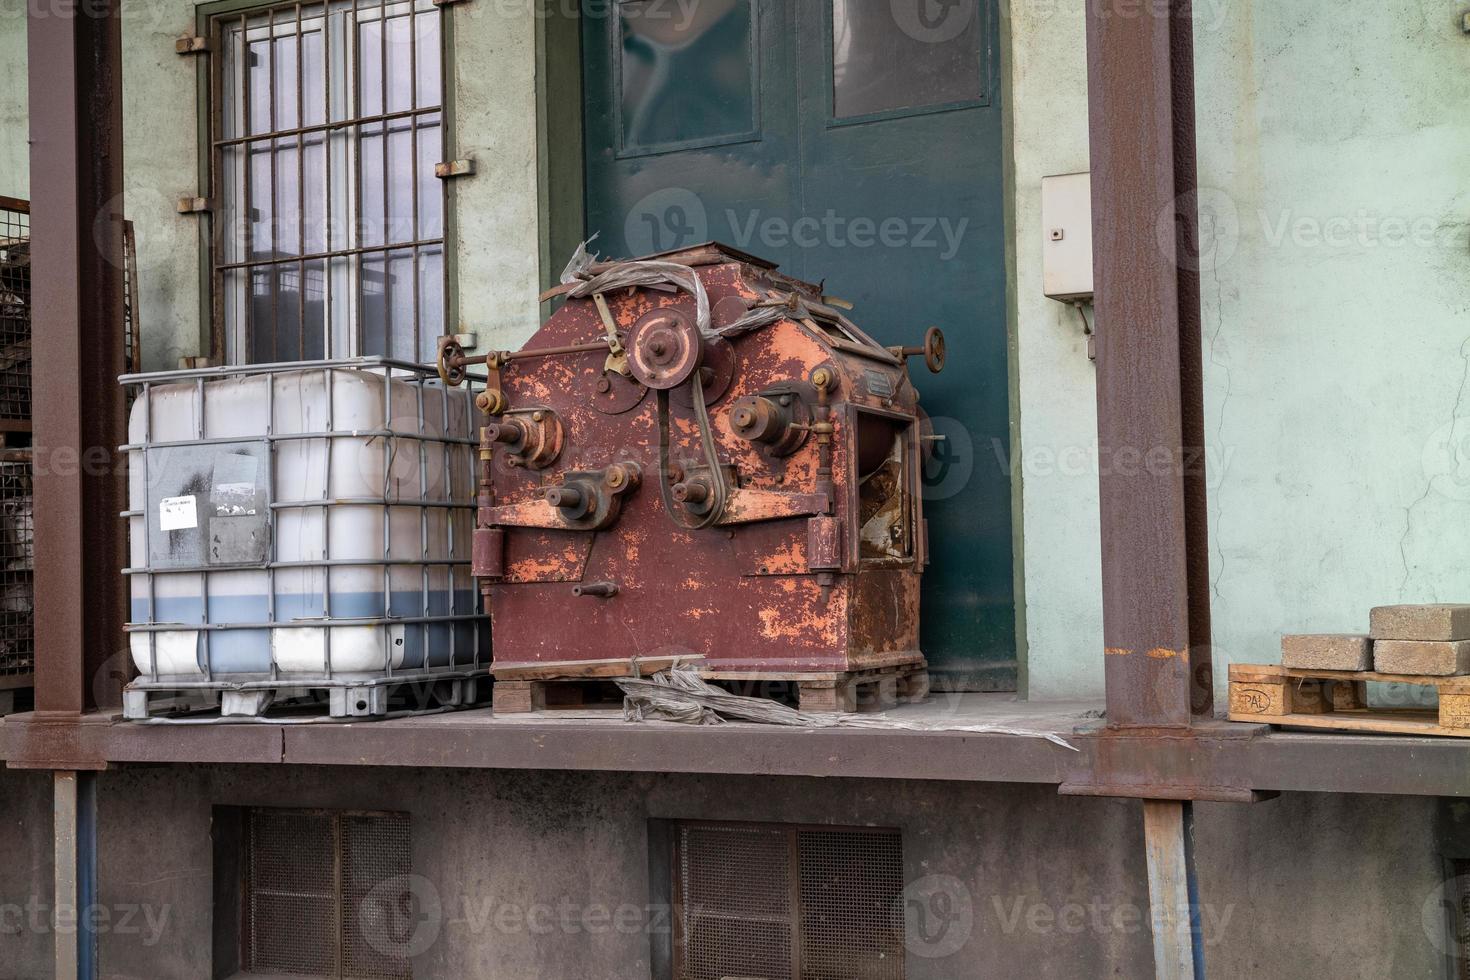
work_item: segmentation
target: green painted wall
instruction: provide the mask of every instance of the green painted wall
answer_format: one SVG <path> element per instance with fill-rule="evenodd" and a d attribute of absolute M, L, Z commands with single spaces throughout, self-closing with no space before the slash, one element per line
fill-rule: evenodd
<path fill-rule="evenodd" d="M 1470 40 L 1460 30 L 1458 8 L 1401 0 L 1370 4 L 1239 1 L 1195 4 L 1200 174 L 1207 245 L 1203 289 L 1213 615 L 1218 682 L 1225 662 L 1275 662 L 1281 631 L 1363 631 L 1371 605 L 1399 601 L 1470 601 L 1470 566 L 1462 547 L 1470 521 L 1470 187 L 1464 180 L 1470 144 Z M 1030 691 L 1034 698 L 1101 691 L 1100 559 L 1097 543 L 1094 382 L 1071 310 L 1040 298 L 1038 177 L 1087 165 L 1082 6 L 1012 4 L 1019 368 Z"/>
<path fill-rule="evenodd" d="M 1377 602 L 1470 599 L 1470 567 L 1459 545 L 1470 522 L 1470 198 L 1465 181 L 1470 143 L 1470 40 L 1459 29 L 1457 9 L 1408 0 L 1348 5 L 1321 0 L 1196 0 L 1200 159 L 1207 224 L 1221 235 L 1204 283 L 1206 392 L 1211 461 L 1211 557 L 1217 661 L 1273 661 L 1282 630 L 1359 630 Z M 1087 142 L 1082 4 L 1014 1 L 1006 12 L 1011 150 L 1012 337 L 1019 441 L 1008 458 L 980 445 L 978 465 L 1008 466 L 1021 482 L 1023 616 L 1030 696 L 1099 694 L 1102 677 L 1094 372 L 1074 312 L 1041 296 L 1040 177 L 1087 168 Z M 535 295 L 562 263 L 567 212 L 549 222 L 545 201 L 567 202 L 565 162 L 582 157 L 560 109 L 576 80 L 537 91 L 559 60 L 548 56 L 548 28 L 523 5 L 486 2 L 454 7 L 457 155 L 477 157 L 479 174 L 455 185 L 460 325 L 498 348 L 518 345 L 539 322 Z M 126 0 L 127 210 L 138 226 L 147 368 L 164 368 L 200 347 L 198 223 L 174 214 L 174 202 L 198 183 L 194 63 L 173 54 L 172 39 L 194 27 L 194 6 L 182 0 Z M 0 193 L 25 194 L 24 21 L 0 15 Z"/>
<path fill-rule="evenodd" d="M 29 195 L 28 98 L 26 38 L 23 0 L 0 0 L 0 195 L 26 199 Z"/>
<path fill-rule="evenodd" d="M 557 19 L 533 16 L 531 4 L 468 3 L 453 8 L 454 64 L 451 86 L 457 133 L 456 157 L 475 157 L 477 175 L 455 182 L 451 196 L 457 256 L 458 329 L 478 334 L 481 345 L 515 348 L 539 326 L 538 295 L 543 285 L 543 262 L 552 262 L 558 274 L 567 256 L 542 256 L 547 233 L 539 206 L 543 175 L 552 172 L 544 132 L 537 99 L 537 38 Z M 193 195 L 200 183 L 199 163 L 197 59 L 176 55 L 174 39 L 196 30 L 196 6 L 186 0 L 124 0 L 125 211 L 135 224 L 138 246 L 144 365 L 148 371 L 174 368 L 180 357 L 206 352 L 208 332 L 199 294 L 203 220 L 177 214 L 177 199 Z M 10 11 L 20 0 L 0 0 L 0 194 L 26 195 L 25 20 Z M 580 145 L 571 146 L 569 160 L 581 161 Z"/>

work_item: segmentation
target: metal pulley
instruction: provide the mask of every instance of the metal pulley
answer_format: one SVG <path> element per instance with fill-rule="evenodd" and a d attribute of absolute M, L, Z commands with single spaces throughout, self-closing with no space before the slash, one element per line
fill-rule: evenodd
<path fill-rule="evenodd" d="M 688 381 L 700 366 L 704 356 L 704 341 L 693 321 L 677 309 L 662 309 L 646 314 L 636 322 L 628 335 L 628 365 L 636 380 L 650 388 L 660 391 L 671 390 Z"/>

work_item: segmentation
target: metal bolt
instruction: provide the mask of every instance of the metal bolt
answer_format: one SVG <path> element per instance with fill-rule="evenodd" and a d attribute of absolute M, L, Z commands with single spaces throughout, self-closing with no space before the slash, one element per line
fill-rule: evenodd
<path fill-rule="evenodd" d="M 541 411 L 538 411 L 533 413 L 532 417 L 533 421 L 539 423 L 545 421 L 545 413 Z"/>
<path fill-rule="evenodd" d="M 606 393 L 610 391 L 611 387 L 611 381 L 605 377 L 604 377 L 599 379 L 597 386 L 597 390 L 602 393 Z"/>

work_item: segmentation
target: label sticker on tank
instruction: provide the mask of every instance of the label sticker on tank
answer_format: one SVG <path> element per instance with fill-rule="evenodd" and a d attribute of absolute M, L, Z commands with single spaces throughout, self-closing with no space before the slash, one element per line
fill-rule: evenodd
<path fill-rule="evenodd" d="M 196 496 L 190 495 L 162 499 L 159 504 L 161 530 L 169 531 L 193 529 L 198 527 Z"/>
<path fill-rule="evenodd" d="M 214 465 L 211 501 L 215 508 L 215 516 L 252 516 L 256 514 L 255 503 L 258 462 L 254 457 L 243 454 L 231 453 L 218 456 Z"/>

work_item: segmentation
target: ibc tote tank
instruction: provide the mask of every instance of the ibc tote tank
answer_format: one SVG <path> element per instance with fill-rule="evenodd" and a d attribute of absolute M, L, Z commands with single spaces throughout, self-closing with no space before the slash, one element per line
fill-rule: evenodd
<path fill-rule="evenodd" d="M 288 695 L 329 693 L 333 716 L 384 714 L 391 688 L 420 681 L 450 705 L 463 702 L 489 664 L 489 630 L 477 614 L 477 596 L 470 566 L 476 480 L 473 390 L 446 388 L 419 366 L 374 357 L 352 361 L 189 370 L 123 378 L 136 394 L 129 421 L 130 651 L 140 675 L 124 698 L 127 718 L 148 718 L 150 697 L 180 692 L 220 692 L 225 714 L 253 715 Z"/>

